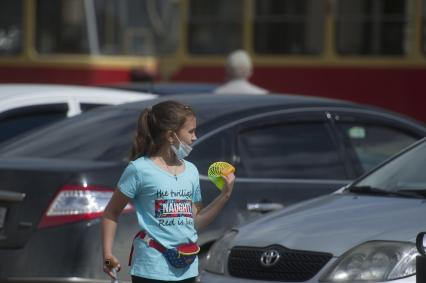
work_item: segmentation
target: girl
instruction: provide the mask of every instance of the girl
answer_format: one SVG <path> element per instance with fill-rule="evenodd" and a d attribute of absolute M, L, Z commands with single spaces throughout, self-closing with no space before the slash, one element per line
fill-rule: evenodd
<path fill-rule="evenodd" d="M 212 221 L 220 211 L 231 195 L 235 178 L 234 174 L 223 176 L 225 185 L 220 194 L 214 201 L 205 208 L 201 210 L 201 197 L 198 172 L 195 166 L 184 159 L 192 150 L 191 145 L 196 139 L 196 118 L 192 108 L 175 101 L 165 101 L 155 105 L 150 109 L 146 109 L 139 115 L 137 132 L 133 142 L 131 161 L 123 173 L 118 183 L 118 189 L 114 193 L 105 210 L 102 222 L 103 255 L 104 259 L 104 271 L 114 279 L 113 267 L 120 269 L 120 261 L 111 253 L 117 225 L 117 220 L 122 210 L 131 199 L 135 208 L 141 232 L 136 236 L 133 243 L 135 251 L 131 259 L 132 263 L 131 270 L 132 282 L 159 282 L 170 281 L 193 282 L 198 273 L 198 260 L 189 260 L 187 266 L 179 267 L 174 266 L 174 261 L 166 257 L 163 251 L 184 245 L 191 247 L 197 240 L 197 231 Z"/>

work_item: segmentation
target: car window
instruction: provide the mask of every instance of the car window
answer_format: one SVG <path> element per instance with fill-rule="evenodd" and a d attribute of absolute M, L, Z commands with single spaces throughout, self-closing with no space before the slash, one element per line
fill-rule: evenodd
<path fill-rule="evenodd" d="M 420 138 L 414 134 L 408 132 L 397 128 L 384 125 L 373 124 L 364 122 L 338 122 L 337 124 L 339 128 L 348 141 L 350 149 L 355 155 L 355 157 L 360 164 L 363 172 L 364 172 L 370 169 Z"/>
<path fill-rule="evenodd" d="M 67 104 L 54 104 L 54 105 L 26 107 L 5 112 L 0 117 L 0 142 L 3 142 L 25 132 L 63 119 L 67 117 L 66 115 L 68 110 Z"/>
<path fill-rule="evenodd" d="M 84 112 L 100 107 L 104 106 L 107 104 L 93 103 L 81 103 L 80 106 L 82 112 Z"/>
<path fill-rule="evenodd" d="M 44 158 L 57 158 L 73 160 L 89 160 L 118 161 L 126 159 L 129 155 L 133 137 L 136 127 L 138 113 L 135 111 L 124 110 L 120 111 L 99 111 L 95 110 L 65 120 L 56 124 L 38 131 L 14 141 L 1 149 L 0 156 L 18 156 Z"/>
<path fill-rule="evenodd" d="M 246 176 L 250 177 L 271 178 L 292 178 L 315 179 L 345 179 L 347 176 L 343 163 L 339 156 L 338 150 L 327 128 L 325 123 L 317 122 L 302 122 L 294 123 L 269 125 L 263 125 L 259 127 L 245 130 L 239 133 L 237 139 L 237 146 L 241 165 Z"/>
<path fill-rule="evenodd" d="M 219 161 L 232 162 L 231 157 L 231 146 L 230 141 L 232 140 L 229 132 L 223 131 L 215 134 L 204 139 L 200 142 L 196 143 L 193 150 L 189 156 L 188 155 L 188 160 L 196 164 L 198 169 L 201 174 L 207 175 L 208 167 L 214 162 Z"/>
<path fill-rule="evenodd" d="M 426 142 L 421 142 L 416 146 L 399 156 L 364 178 L 353 185 L 361 187 L 365 186 L 366 187 L 378 188 L 382 190 L 393 191 L 426 191 L 426 175 L 422 169 L 426 166 Z"/>

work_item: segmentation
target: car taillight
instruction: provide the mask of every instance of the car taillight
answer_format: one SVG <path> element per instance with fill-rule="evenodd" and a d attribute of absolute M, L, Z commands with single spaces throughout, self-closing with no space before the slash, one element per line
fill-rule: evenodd
<path fill-rule="evenodd" d="M 96 186 L 70 185 L 66 185 L 61 188 L 49 206 L 49 207 L 43 216 L 37 228 L 43 228 L 60 225 L 73 222 L 92 219 L 101 217 L 105 208 L 113 194 L 113 189 Z M 133 208 L 129 203 L 125 208 L 123 212 L 131 212 L 135 210 Z"/>

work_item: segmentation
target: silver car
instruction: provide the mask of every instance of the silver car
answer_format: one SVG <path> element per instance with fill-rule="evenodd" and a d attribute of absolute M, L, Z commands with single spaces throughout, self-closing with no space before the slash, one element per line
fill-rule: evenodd
<path fill-rule="evenodd" d="M 371 282 L 416 283 L 416 258 L 418 254 L 415 244 L 416 234 L 426 229 L 426 139 L 423 139 L 354 182 L 332 194 L 294 205 L 231 231 L 214 244 L 208 254 L 206 270 L 201 277 L 201 282 L 228 282 L 232 283 L 277 281 L 282 282 L 305 282 L 309 283 L 326 282 L 346 283 Z"/>

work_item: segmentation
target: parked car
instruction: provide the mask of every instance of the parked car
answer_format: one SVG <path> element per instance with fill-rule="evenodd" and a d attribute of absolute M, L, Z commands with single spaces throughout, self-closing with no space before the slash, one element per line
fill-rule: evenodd
<path fill-rule="evenodd" d="M 227 161 L 235 165 L 237 177 L 232 197 L 219 216 L 209 227 L 200 232 L 199 242 L 205 249 L 230 228 L 272 210 L 334 191 L 407 145 L 425 136 L 426 128 L 418 123 L 386 111 L 341 101 L 302 96 L 282 95 L 252 96 L 243 95 L 227 96 L 206 94 L 202 95 L 176 96 L 172 98 L 193 106 L 197 114 L 197 140 L 189 159 L 197 165 L 200 173 L 203 202 L 208 203 L 220 193 L 206 176 L 209 165 L 215 161 Z M 2 223 L 0 242 L 0 281 L 20 278 L 28 281 L 47 280 L 51 282 L 61 282 L 77 277 L 84 281 L 106 279 L 101 269 L 100 216 L 128 162 L 127 158 L 136 126 L 137 117 L 142 109 L 172 97 L 168 97 L 116 106 L 99 108 L 55 124 L 20 138 L 0 149 L 0 206 L 6 214 Z M 125 266 L 133 236 L 139 228 L 130 207 L 121 218 L 114 252 Z M 120 279 L 129 280 L 124 269 Z"/>
<path fill-rule="evenodd" d="M 346 187 L 332 194 L 320 197 L 297 204 L 231 231 L 214 244 L 207 257 L 206 271 L 201 278 L 202 282 L 222 282 L 239 283 L 279 281 L 284 282 L 304 282 L 311 283 L 328 282 L 351 283 L 370 282 L 415 283 L 417 249 L 415 243 L 416 235 L 426 227 L 426 176 L 423 171 L 426 166 L 426 140 L 425 138 Z"/>
<path fill-rule="evenodd" d="M 64 85 L 30 84 L 0 84 L 0 143 L 17 135 L 44 125 L 63 119 L 100 106 L 121 104 L 122 103 L 150 99 L 157 97 L 157 95 L 150 94 L 91 87 Z"/>

